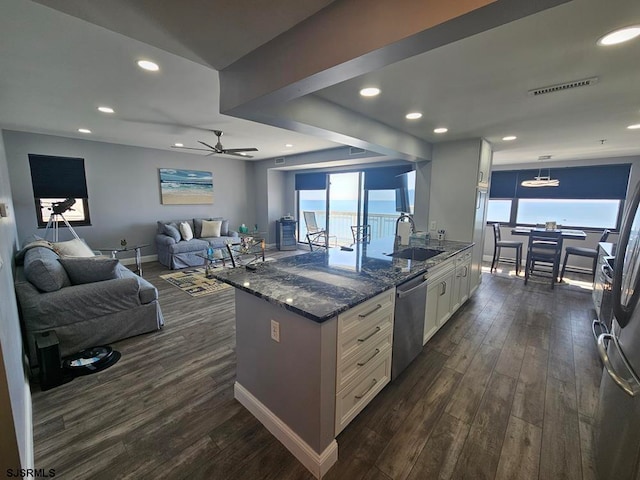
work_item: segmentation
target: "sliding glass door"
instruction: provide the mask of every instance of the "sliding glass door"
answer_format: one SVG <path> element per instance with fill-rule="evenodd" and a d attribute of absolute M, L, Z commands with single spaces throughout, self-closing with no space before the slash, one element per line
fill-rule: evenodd
<path fill-rule="evenodd" d="M 362 193 L 363 191 L 362 172 L 351 172 L 345 173 L 329 174 L 329 234 L 335 237 L 335 241 L 337 245 L 349 245 L 353 243 L 351 227 L 362 224 Z"/>

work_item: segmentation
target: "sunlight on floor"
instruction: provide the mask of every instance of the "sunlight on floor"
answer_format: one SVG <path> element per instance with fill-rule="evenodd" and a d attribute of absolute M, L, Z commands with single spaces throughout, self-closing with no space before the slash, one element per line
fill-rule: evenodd
<path fill-rule="evenodd" d="M 560 285 L 566 284 L 567 285 L 590 291 L 593 290 L 593 283 L 589 280 L 582 280 L 571 278 L 565 277 Z M 518 278 L 524 280 L 524 273 L 521 269 L 520 275 L 516 277 L 515 267 L 513 268 L 502 268 L 499 266 L 495 271 L 496 273 L 512 277 Z M 482 269 L 483 273 L 491 274 L 491 267 L 483 264 Z M 581 275 L 587 278 L 589 278 L 585 275 Z M 532 281 L 536 280 L 529 280 Z"/>

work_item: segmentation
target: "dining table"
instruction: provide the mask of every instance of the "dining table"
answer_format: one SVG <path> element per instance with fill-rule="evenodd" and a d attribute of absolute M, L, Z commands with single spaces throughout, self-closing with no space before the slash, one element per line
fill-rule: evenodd
<path fill-rule="evenodd" d="M 529 236 L 532 232 L 541 231 L 561 231 L 563 239 L 580 240 L 585 240 L 587 236 L 585 232 L 581 230 L 569 229 L 562 229 L 548 230 L 544 228 L 534 227 L 516 227 L 511 230 L 511 234 L 515 236 Z"/>

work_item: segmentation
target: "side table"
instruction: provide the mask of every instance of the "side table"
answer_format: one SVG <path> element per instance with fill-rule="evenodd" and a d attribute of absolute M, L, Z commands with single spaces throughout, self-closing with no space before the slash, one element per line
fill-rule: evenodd
<path fill-rule="evenodd" d="M 226 265 L 225 260 L 225 256 L 228 255 L 228 247 L 229 246 L 225 245 L 221 247 L 212 247 L 212 253 L 210 254 L 206 251 L 200 253 L 196 253 L 195 255 L 205 260 L 205 274 L 206 278 L 213 278 L 211 271 L 215 264 L 216 261 L 221 261 L 224 268 Z"/>
<path fill-rule="evenodd" d="M 119 253 L 130 251 L 134 251 L 135 255 L 136 269 L 136 273 L 142 277 L 143 273 L 142 271 L 141 254 L 141 248 L 148 247 L 150 244 L 138 244 L 134 245 L 130 245 L 113 248 L 97 248 L 98 251 L 105 252 L 110 252 L 112 258 L 116 258 Z"/>

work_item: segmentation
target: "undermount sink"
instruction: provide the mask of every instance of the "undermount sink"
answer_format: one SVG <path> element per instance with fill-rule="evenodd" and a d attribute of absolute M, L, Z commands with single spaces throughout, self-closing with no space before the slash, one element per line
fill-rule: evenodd
<path fill-rule="evenodd" d="M 442 251 L 420 247 L 410 247 L 403 250 L 389 254 L 385 254 L 388 256 L 391 256 L 395 258 L 399 258 L 408 259 L 419 261 L 424 261 L 437 255 L 443 252 Z"/>

